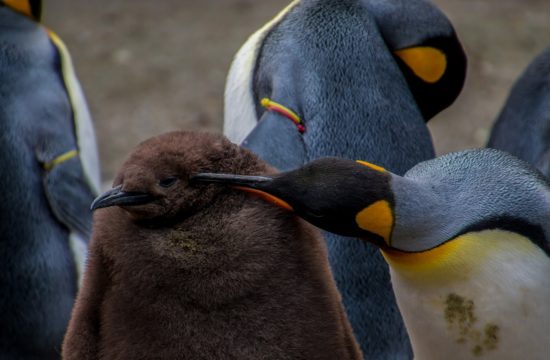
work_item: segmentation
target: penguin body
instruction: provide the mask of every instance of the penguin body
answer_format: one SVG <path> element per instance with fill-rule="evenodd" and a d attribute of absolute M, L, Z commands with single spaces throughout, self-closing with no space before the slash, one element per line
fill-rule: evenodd
<path fill-rule="evenodd" d="M 419 257 L 388 251 L 385 256 L 390 265 L 393 287 L 410 335 L 415 357 L 424 358 L 543 359 L 547 357 L 547 343 L 550 337 L 546 331 L 550 325 L 550 313 L 544 306 L 550 299 L 550 282 L 547 275 L 550 269 L 550 186 L 539 174 L 522 161 L 495 150 L 476 150 L 450 155 L 418 165 L 404 176 L 424 186 L 440 198 L 430 202 L 424 197 L 425 205 L 433 206 L 434 210 L 420 211 L 420 205 L 403 201 L 403 209 L 399 205 L 398 194 L 405 192 L 404 184 L 396 188 L 396 219 L 407 219 L 409 223 L 402 227 L 397 220 L 391 245 L 400 249 L 419 252 Z M 422 229 L 426 234 L 413 239 L 406 229 Z M 414 221 L 424 221 L 426 225 L 420 226 Z M 415 219 L 412 213 L 425 214 Z"/>
<path fill-rule="evenodd" d="M 547 357 L 548 330 L 550 314 L 545 305 L 550 299 L 550 281 L 547 275 L 550 269 L 550 183 L 524 161 L 495 149 L 480 149 L 450 154 L 418 164 L 401 177 L 371 164 L 335 158 L 320 159 L 294 171 L 277 175 L 263 182 L 251 183 L 253 177 L 237 179 L 217 176 L 213 181 L 208 175 L 198 175 L 198 179 L 235 184 L 240 188 L 251 187 L 286 202 L 293 211 L 321 228 L 341 234 L 365 239 L 379 246 L 390 267 L 393 288 L 410 337 L 415 358 L 432 359 L 515 359 L 519 358 L 542 359 Z"/>
<path fill-rule="evenodd" d="M 94 147 L 84 149 L 79 142 L 76 126 L 80 125 L 80 131 L 91 128 L 91 123 L 68 58 L 58 48 L 59 42 L 31 17 L 38 14 L 39 2 L 31 2 L 32 6 L 14 11 L 10 6 L 0 5 L 0 105 L 0 163 L 2 167 L 0 203 L 0 307 L 3 313 L 0 329 L 0 359 L 59 359 L 61 345 L 77 290 L 80 270 L 91 229 L 91 213 L 88 205 L 96 195 L 95 189 L 98 184 L 97 155 Z M 93 131 L 87 141 L 94 146 Z M 33 13 L 23 13 L 23 9 L 32 9 Z M 85 164 L 85 159 L 92 161 Z"/>
<path fill-rule="evenodd" d="M 379 164 L 400 175 L 414 165 L 435 155 L 425 121 L 454 101 L 461 88 L 465 77 L 466 61 L 462 48 L 448 19 L 428 1 L 357 1 L 303 0 L 293 2 L 268 24 L 251 36 L 238 52 L 229 72 L 225 92 L 224 132 L 233 142 L 240 143 L 280 170 L 290 170 L 322 156 L 336 156 L 354 159 L 359 158 Z M 360 242 L 342 241 L 341 236 L 325 233 L 331 266 L 351 322 L 366 358 L 377 359 L 410 358 L 410 351 L 407 336 L 393 296 L 386 264 L 375 248 Z M 288 109 L 297 116 L 288 116 Z"/>
<path fill-rule="evenodd" d="M 534 59 L 514 85 L 505 104 L 494 125 L 487 146 L 506 151 L 532 164 L 548 177 L 550 177 L 550 49 L 546 49 Z"/>
<path fill-rule="evenodd" d="M 136 148 L 122 167 L 114 182 L 115 187 L 97 199 L 92 206 L 100 209 L 95 216 L 89 261 L 82 290 L 79 294 L 63 348 L 63 359 L 120 358 L 125 359 L 360 359 L 361 355 L 341 304 L 339 295 L 330 272 L 324 243 L 318 231 L 302 220 L 248 195 L 213 186 L 194 186 L 189 184 L 189 175 L 200 170 L 237 171 L 253 174 L 273 171 L 254 155 L 218 135 L 184 132 L 173 132 L 147 140 Z"/>

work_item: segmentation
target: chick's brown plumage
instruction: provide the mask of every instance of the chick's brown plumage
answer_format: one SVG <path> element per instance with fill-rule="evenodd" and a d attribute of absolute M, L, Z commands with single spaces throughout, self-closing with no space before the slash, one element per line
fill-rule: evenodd
<path fill-rule="evenodd" d="M 107 207 L 96 211 L 90 253 L 83 287 L 77 299 L 63 347 L 63 359 L 361 359 L 329 269 L 323 240 L 317 230 L 287 212 L 244 193 L 216 185 L 196 186 L 189 184 L 189 175 L 201 171 L 249 174 L 262 174 L 275 172 L 253 154 L 220 136 L 206 133 L 174 132 L 149 139 L 138 146 L 122 167 L 113 184 L 128 193 L 143 193 L 151 195 L 151 200 L 144 204 Z"/>

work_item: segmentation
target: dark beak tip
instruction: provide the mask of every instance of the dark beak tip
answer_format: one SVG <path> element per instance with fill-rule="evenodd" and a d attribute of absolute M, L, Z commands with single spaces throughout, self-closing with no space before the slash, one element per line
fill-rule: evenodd
<path fill-rule="evenodd" d="M 108 203 L 106 203 L 106 197 L 103 195 L 101 195 L 96 198 L 93 201 L 90 205 L 90 209 L 92 212 L 98 209 L 110 206 L 112 206 Z"/>
<path fill-rule="evenodd" d="M 90 211 L 92 211 L 92 212 L 100 208 L 101 208 L 101 204 L 100 206 L 98 199 L 99 201 L 99 198 L 96 198 L 90 205 Z"/>
<path fill-rule="evenodd" d="M 98 209 L 113 206 L 127 206 L 142 205 L 150 202 L 154 200 L 154 198 L 151 194 L 138 192 L 128 192 L 122 191 L 121 186 L 118 186 L 107 191 L 98 197 L 91 203 L 90 208 L 91 211 L 94 211 Z"/>

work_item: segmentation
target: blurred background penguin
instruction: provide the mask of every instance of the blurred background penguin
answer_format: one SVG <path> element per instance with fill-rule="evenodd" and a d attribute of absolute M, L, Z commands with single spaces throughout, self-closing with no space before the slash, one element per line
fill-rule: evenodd
<path fill-rule="evenodd" d="M 57 35 L 40 24 L 41 1 L 12 0 L 0 2 L 0 144 L 0 164 L 2 171 L 0 178 L 0 306 L 3 314 L 0 329 L 0 359 L 59 359 L 61 345 L 77 290 L 91 229 L 91 215 L 89 204 L 98 193 L 100 182 L 96 144 L 90 116 L 67 50 Z"/>
<path fill-rule="evenodd" d="M 550 178 L 550 48 L 547 48 L 532 61 L 515 83 L 504 106 L 494 124 L 487 146 L 506 151 L 532 164 L 548 178 Z"/>

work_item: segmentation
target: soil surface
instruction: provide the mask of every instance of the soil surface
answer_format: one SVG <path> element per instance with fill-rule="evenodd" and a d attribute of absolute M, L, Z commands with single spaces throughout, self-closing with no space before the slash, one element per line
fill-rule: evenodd
<path fill-rule="evenodd" d="M 128 0 L 106 1 L 72 0 L 45 0 L 44 23 L 58 33 L 71 51 L 77 72 L 87 97 L 95 123 L 104 180 L 108 183 L 133 147 L 146 138 L 163 132 L 177 129 L 221 131 L 223 94 L 226 73 L 234 54 L 248 36 L 281 10 L 290 0 Z M 466 50 L 469 60 L 468 78 L 462 93 L 455 104 L 430 121 L 430 126 L 438 154 L 484 145 L 490 128 L 515 80 L 531 60 L 546 47 L 550 46 L 550 0 L 433 0 L 452 21 Z"/>

